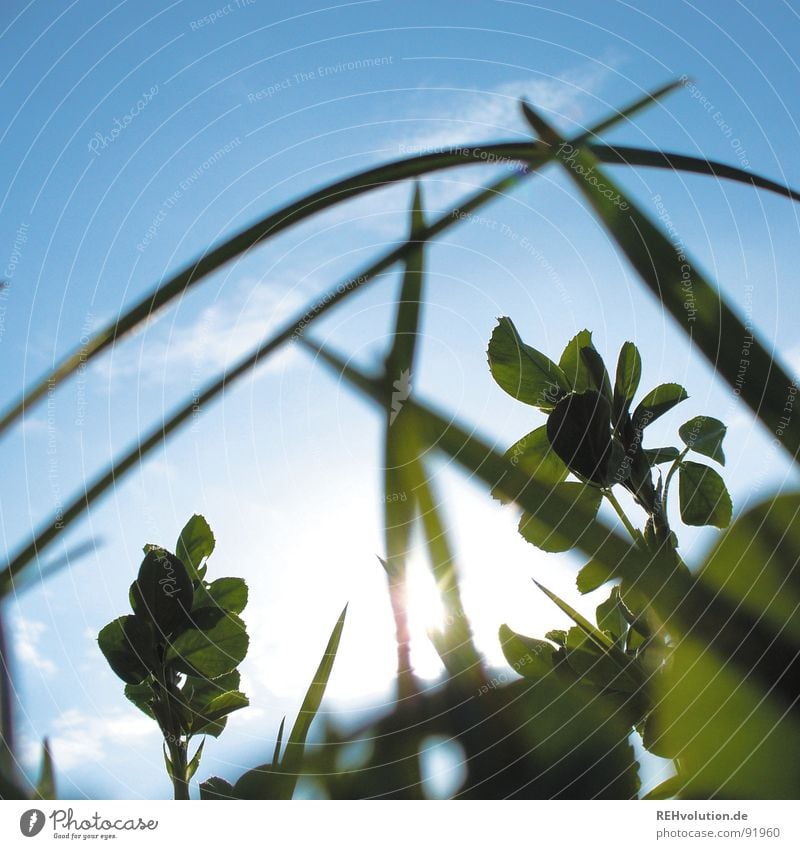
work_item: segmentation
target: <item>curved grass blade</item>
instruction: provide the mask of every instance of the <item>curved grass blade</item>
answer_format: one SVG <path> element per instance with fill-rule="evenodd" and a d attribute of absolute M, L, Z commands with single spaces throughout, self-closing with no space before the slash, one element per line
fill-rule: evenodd
<path fill-rule="evenodd" d="M 313 680 L 309 687 L 289 737 L 284 755 L 280 765 L 280 771 L 286 778 L 285 784 L 280 784 L 286 794 L 285 798 L 291 799 L 301 771 L 305 744 L 309 730 L 321 704 L 335 660 L 348 609 L 346 604 L 335 625 Z"/>
<path fill-rule="evenodd" d="M 294 316 L 275 334 L 256 346 L 230 369 L 211 382 L 161 424 L 152 429 L 106 471 L 91 482 L 57 514 L 46 522 L 29 542 L 23 545 L 0 573 L 0 599 L 10 591 L 14 581 L 28 564 L 67 527 L 125 474 L 205 405 L 291 339 L 298 339 L 306 326 L 337 305 L 353 291 L 367 285 L 394 264 L 415 250 L 420 239 L 428 240 L 458 223 L 462 218 L 451 210 L 431 223 L 415 241 L 407 241 L 389 251 L 359 274 L 341 283 L 324 296 L 309 310 Z M 511 189 L 525 176 L 516 172 L 472 194 L 455 212 L 469 213 Z"/>
<path fill-rule="evenodd" d="M 598 160 L 586 149 L 564 140 L 553 127 L 527 104 L 523 104 L 523 112 L 534 130 L 554 148 L 554 156 L 573 180 L 644 282 L 681 328 L 700 349 L 712 365 L 772 432 L 793 460 L 797 461 L 800 450 L 800 417 L 783 418 L 787 400 L 794 397 L 796 387 L 794 382 L 755 335 L 754 329 L 746 326 L 713 286 L 699 271 L 693 262 L 672 244 L 664 233 L 598 167 Z M 742 351 L 749 349 L 746 366 L 742 366 Z M 686 267 L 690 273 L 686 289 Z"/>
<path fill-rule="evenodd" d="M 284 716 L 281 721 L 279 728 L 275 746 L 273 756 L 272 763 L 277 766 L 280 762 L 281 747 L 285 725 L 286 717 Z"/>
<path fill-rule="evenodd" d="M 399 160 L 371 168 L 324 187 L 280 208 L 188 264 L 168 280 L 151 291 L 114 321 L 109 323 L 80 347 L 60 360 L 48 374 L 30 388 L 0 416 L 0 435 L 25 412 L 45 397 L 49 389 L 69 377 L 171 302 L 198 284 L 207 276 L 246 251 L 320 212 L 372 190 L 441 170 L 471 164 L 502 163 L 523 163 L 530 172 L 548 160 L 548 151 L 545 145 L 534 142 L 499 142 L 480 146 L 454 146 L 448 151 L 431 153 Z M 614 147 L 588 144 L 599 160 L 611 163 L 694 171 L 750 184 L 799 200 L 800 193 L 769 180 L 734 167 L 693 157 L 630 147 Z M 573 144 L 581 144 L 625 118 L 629 118 L 677 86 L 673 81 L 606 118 L 574 139 Z"/>
<path fill-rule="evenodd" d="M 590 145 L 586 146 L 600 162 L 612 165 L 638 166 L 698 174 L 750 185 L 779 195 L 795 201 L 800 201 L 800 192 L 763 176 L 718 161 L 672 152 L 653 150 L 621 145 Z"/>

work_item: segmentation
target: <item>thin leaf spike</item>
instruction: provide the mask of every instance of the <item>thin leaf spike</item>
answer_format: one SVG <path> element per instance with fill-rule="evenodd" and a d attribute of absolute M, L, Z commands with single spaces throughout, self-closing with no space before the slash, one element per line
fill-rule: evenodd
<path fill-rule="evenodd" d="M 284 755 L 280 765 L 280 771 L 286 778 L 284 786 L 285 798 L 291 799 L 301 770 L 305 744 L 308 733 L 320 707 L 333 667 L 341 637 L 347 612 L 347 605 L 345 605 L 334 627 L 314 677 L 308 689 L 289 737 Z"/>

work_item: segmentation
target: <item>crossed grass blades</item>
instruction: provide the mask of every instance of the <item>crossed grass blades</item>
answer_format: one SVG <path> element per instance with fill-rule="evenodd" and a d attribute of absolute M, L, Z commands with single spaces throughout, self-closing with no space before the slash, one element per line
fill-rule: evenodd
<path fill-rule="evenodd" d="M 800 697 L 800 584 L 800 496 L 789 494 L 767 499 L 728 526 L 706 558 L 690 570 L 682 563 L 664 505 L 670 477 L 678 474 L 682 521 L 723 527 L 730 522 L 730 502 L 713 467 L 687 459 L 687 448 L 720 462 L 723 425 L 705 417 L 685 424 L 679 432 L 685 448 L 647 449 L 640 444 L 649 421 L 636 414 L 678 402 L 679 390 L 650 392 L 632 410 L 639 359 L 632 345 L 624 347 L 613 389 L 584 331 L 559 371 L 537 403 L 549 417 L 542 433 L 505 458 L 471 428 L 410 396 L 386 433 L 386 569 L 398 638 L 398 701 L 389 713 L 353 733 L 327 728 L 325 745 L 304 754 L 305 737 L 321 701 L 343 626 L 344 612 L 337 623 L 282 756 L 280 737 L 271 761 L 230 783 L 214 777 L 201 785 L 202 798 L 291 798 L 299 771 L 310 772 L 328 796 L 420 796 L 419 750 L 427 735 L 444 735 L 462 747 L 467 771 L 461 796 L 634 797 L 639 791 L 638 765 L 629 742 L 632 727 L 640 730 L 648 749 L 673 759 L 678 775 L 653 793 L 654 797 L 797 797 L 800 781 L 785 752 L 800 748 L 797 702 Z M 76 496 L 9 555 L 0 575 L 0 599 L 29 588 L 34 563 L 48 576 L 86 546 L 42 564 L 42 554 L 120 479 L 206 405 L 292 339 L 299 339 L 388 417 L 393 382 L 411 365 L 424 298 L 424 251 L 426 244 L 483 205 L 502 197 L 552 162 L 565 169 L 648 289 L 796 462 L 800 444 L 800 418 L 788 414 L 797 386 L 692 261 L 678 257 L 666 234 L 604 173 L 601 163 L 673 169 L 734 180 L 799 200 L 798 192 L 741 169 L 681 154 L 602 144 L 597 137 L 679 86 L 673 82 L 565 141 L 530 105 L 522 104 L 536 140 L 465 147 L 391 162 L 322 188 L 269 214 L 196 259 L 63 359 L 0 417 L 0 435 L 64 381 L 230 260 L 307 218 L 359 194 L 443 169 L 479 163 L 502 171 L 502 176 L 431 222 L 424 221 L 420 191 L 415 192 L 409 236 L 289 321 L 140 438 L 105 471 L 78 486 Z M 544 588 L 576 625 L 538 641 L 501 629 L 500 637 L 517 680 L 500 686 L 472 646 L 469 621 L 461 605 L 456 564 L 428 469 L 436 454 L 451 459 L 495 495 L 523 509 L 523 531 L 539 546 L 578 550 L 590 559 L 580 575 L 582 591 L 610 582 L 612 596 L 598 609 L 596 626 Z M 239 693 L 229 672 L 200 671 L 173 648 L 187 632 L 207 648 L 198 618 L 212 584 L 196 578 L 177 546 L 174 556 L 190 576 L 192 592 L 163 621 L 147 575 L 158 574 L 158 557 L 148 560 L 130 619 L 144 625 L 149 661 L 132 674 L 130 653 L 139 625 L 116 624 L 111 643 L 123 647 L 125 674 L 138 679 L 142 709 L 167 706 L 188 762 L 176 788 L 182 795 L 190 766 L 188 738 L 220 727 L 225 717 L 197 711 L 172 716 L 184 695 L 164 695 L 159 674 L 181 692 L 189 676 L 224 693 Z M 406 264 L 395 336 L 381 373 L 364 375 L 308 338 L 308 326 L 399 262 Z M 411 525 L 419 521 L 447 615 L 445 630 L 432 636 L 447 673 L 440 687 L 422 692 L 409 664 L 405 615 L 405 562 Z M 0 607 L 0 795 L 9 798 L 55 795 L 53 763 L 45 743 L 41 781 L 28 790 L 17 766 L 9 656 Z M 615 487 L 626 488 L 647 517 L 641 531 L 618 509 L 628 540 L 597 516 L 598 495 L 616 505 Z M 681 285 L 684 262 L 693 269 L 694 311 L 689 324 Z M 356 741 L 372 747 L 356 768 L 343 766 L 340 756 Z M 741 375 L 739 350 L 746 342 L 750 357 L 747 372 Z M 524 350 L 509 320 L 502 331 L 519 350 Z M 399 484 L 409 493 L 406 502 L 390 501 Z M 183 761 L 166 747 L 171 771 Z M 621 200 L 611 204 L 601 186 Z"/>

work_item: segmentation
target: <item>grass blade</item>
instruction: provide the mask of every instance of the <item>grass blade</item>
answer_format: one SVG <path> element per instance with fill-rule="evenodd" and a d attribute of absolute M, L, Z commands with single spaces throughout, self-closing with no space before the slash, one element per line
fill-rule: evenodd
<path fill-rule="evenodd" d="M 409 252 L 405 260 L 404 274 L 398 303 L 392 346 L 386 357 L 384 369 L 385 395 L 387 400 L 384 444 L 384 522 L 387 559 L 384 563 L 395 625 L 397 652 L 397 675 L 398 697 L 404 699 L 417 690 L 410 659 L 410 636 L 407 614 L 406 560 L 410 548 L 415 512 L 414 491 L 404 481 L 404 471 L 411 460 L 416 456 L 417 446 L 402 414 L 402 405 L 410 394 L 424 279 L 424 241 L 420 241 L 416 249 Z M 418 183 L 415 188 L 410 215 L 409 242 L 413 242 L 425 228 L 421 190 Z"/>
<path fill-rule="evenodd" d="M 149 431 L 126 453 L 93 481 L 85 485 L 77 496 L 64 507 L 63 511 L 47 520 L 30 541 L 22 546 L 0 573 L 0 598 L 7 594 L 22 571 L 48 545 L 95 501 L 195 414 L 197 410 L 213 400 L 226 389 L 290 340 L 299 338 L 306 326 L 337 305 L 353 291 L 367 285 L 394 264 L 416 249 L 418 240 L 405 242 L 386 253 L 359 274 L 341 283 L 316 302 L 310 310 L 297 314 L 274 335 L 260 343 L 228 370 L 204 387 L 199 394 L 188 401 L 166 420 Z M 511 188 L 526 175 L 513 173 L 472 194 L 456 211 L 468 214 Z M 455 225 L 461 219 L 450 211 L 437 219 L 420 234 L 420 239 L 429 239 Z"/>
<path fill-rule="evenodd" d="M 646 552 L 621 537 L 601 520 L 578 509 L 575 514 L 583 530 L 575 546 L 608 571 L 605 580 L 620 578 L 636 590 L 667 633 L 680 640 L 690 636 L 734 663 L 741 674 L 760 681 L 762 686 L 784 701 L 788 710 L 797 698 L 795 681 L 800 680 L 800 657 L 795 644 L 783 634 L 777 635 L 758 617 L 753 617 L 736 602 L 724 598 L 714 585 L 693 577 L 687 568 L 677 565 L 668 550 Z M 470 476 L 481 480 L 490 491 L 498 491 L 529 512 L 535 512 L 554 528 L 571 505 L 547 486 L 527 477 L 482 440 L 450 418 L 416 402 L 409 401 L 408 407 L 414 411 L 421 440 L 455 460 Z M 305 341 L 335 372 L 380 405 L 382 397 L 380 380 L 371 378 L 343 363 L 342 359 Z M 763 664 L 764 645 L 770 646 L 771 663 Z"/>
<path fill-rule="evenodd" d="M 523 111 L 535 131 L 554 147 L 555 158 L 562 165 L 653 294 L 669 312 L 678 325 L 700 349 L 712 365 L 759 417 L 795 461 L 800 450 L 800 418 L 792 417 L 783 418 L 786 404 L 796 391 L 795 384 L 756 336 L 697 269 L 693 262 L 672 244 L 667 237 L 598 167 L 598 160 L 586 149 L 572 145 L 560 137 L 556 130 L 528 105 L 524 103 Z M 741 367 L 743 348 L 750 349 L 746 367 Z"/>
<path fill-rule="evenodd" d="M 49 741 L 45 738 L 43 746 L 42 758 L 40 776 L 36 786 L 34 798 L 44 800 L 55 800 L 57 797 L 54 765 L 50 748 Z"/>
<path fill-rule="evenodd" d="M 345 606 L 330 636 L 328 643 L 313 680 L 309 687 L 289 737 L 283 759 L 279 771 L 287 777 L 286 788 L 286 798 L 291 799 L 301 770 L 305 744 L 309 730 L 321 704 L 335 660 L 347 612 L 347 606 Z"/>
<path fill-rule="evenodd" d="M 276 767 L 280 762 L 280 755 L 285 723 L 286 717 L 284 716 L 281 721 L 279 728 L 274 750 L 272 763 Z"/>
<path fill-rule="evenodd" d="M 444 169 L 474 164 L 523 162 L 529 170 L 535 170 L 548 160 L 548 152 L 545 146 L 534 142 L 501 142 L 480 146 L 454 146 L 450 150 L 401 159 L 363 171 L 315 191 L 276 210 L 188 264 L 164 283 L 153 289 L 114 321 L 109 323 L 82 345 L 60 360 L 50 372 L 30 388 L 0 416 L 0 435 L 19 419 L 23 413 L 42 400 L 50 389 L 70 377 L 174 300 L 196 286 L 207 276 L 251 248 L 327 209 L 372 190 Z M 640 164 L 652 167 L 687 168 L 701 173 L 713 164 L 704 160 L 682 157 L 678 165 L 677 155 L 652 155 L 651 151 L 598 145 L 592 148 L 601 160 L 631 165 Z M 674 82 L 645 96 L 622 110 L 607 117 L 577 137 L 573 143 L 580 144 L 624 119 L 630 117 L 676 87 Z M 800 195 L 778 184 L 731 167 L 718 164 L 704 172 L 753 184 L 798 199 Z"/>
<path fill-rule="evenodd" d="M 416 494 L 431 567 L 442 602 L 445 615 L 445 623 L 438 642 L 442 650 L 441 658 L 447 672 L 454 678 L 463 677 L 473 680 L 479 687 L 484 678 L 481 656 L 474 645 L 470 625 L 462 603 L 456 564 L 425 462 L 419 459 L 418 468 Z"/>

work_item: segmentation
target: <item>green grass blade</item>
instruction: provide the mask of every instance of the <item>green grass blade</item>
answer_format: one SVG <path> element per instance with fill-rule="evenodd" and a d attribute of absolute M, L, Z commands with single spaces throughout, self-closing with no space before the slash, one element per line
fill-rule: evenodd
<path fill-rule="evenodd" d="M 408 463 L 417 455 L 417 446 L 402 414 L 402 405 L 410 394 L 424 282 L 424 241 L 420 241 L 416 249 L 407 254 L 398 304 L 392 346 L 385 359 L 384 375 L 386 404 L 386 416 L 384 440 L 384 519 L 386 554 L 385 566 L 395 627 L 397 650 L 397 681 L 399 698 L 409 697 L 416 689 L 410 657 L 410 636 L 407 613 L 406 561 L 410 547 L 415 514 L 414 488 L 405 481 Z M 413 242 L 425 228 L 421 188 L 416 184 L 410 213 L 409 242 Z"/>
<path fill-rule="evenodd" d="M 416 476 L 418 480 L 416 491 L 418 505 L 432 571 L 442 603 L 445 619 L 440 642 L 442 650 L 442 662 L 451 677 L 463 677 L 474 679 L 479 685 L 484 679 L 481 657 L 473 642 L 470 624 L 462 604 L 456 563 L 425 461 L 419 460 L 416 464 L 418 468 Z"/>
<path fill-rule="evenodd" d="M 638 166 L 699 174 L 741 183 L 769 191 L 795 201 L 800 201 L 800 192 L 763 176 L 740 168 L 716 161 L 678 153 L 646 149 L 621 145 L 587 145 L 588 149 L 601 162 L 614 165 Z"/>
<path fill-rule="evenodd" d="M 524 509 L 537 514 L 555 527 L 569 510 L 584 529 L 577 542 L 577 548 L 608 568 L 608 577 L 634 575 L 644 571 L 648 563 L 646 555 L 600 520 L 595 519 L 595 512 L 566 498 L 547 484 L 528 477 L 488 444 L 448 416 L 436 412 L 431 408 L 409 399 L 408 407 L 414 414 L 418 438 L 427 445 L 435 447 L 455 460 L 473 476 L 484 482 L 490 489 L 506 496 L 509 502 L 516 502 Z M 303 339 L 303 344 L 313 351 L 339 375 L 379 405 L 383 404 L 382 381 L 363 374 L 327 349 L 322 349 L 309 339 Z"/>
<path fill-rule="evenodd" d="M 598 167 L 598 161 L 590 152 L 561 139 L 556 130 L 526 104 L 523 111 L 536 132 L 556 147 L 555 158 L 562 165 L 653 294 L 669 312 L 678 325 L 700 349 L 712 365 L 759 417 L 795 461 L 800 450 L 800 418 L 793 417 L 784 418 L 784 408 L 796 390 L 792 380 L 756 336 L 752 328 L 746 326 L 713 286 L 698 270 L 695 264 L 672 244 L 667 237 Z M 743 348 L 749 348 L 746 367 L 741 366 Z M 685 288 L 687 268 L 689 289 Z"/>
<path fill-rule="evenodd" d="M 49 741 L 45 738 L 43 745 L 40 775 L 35 791 L 34 798 L 42 800 L 53 800 L 57 799 L 55 772 Z"/>
<path fill-rule="evenodd" d="M 336 657 L 348 607 L 345 606 L 330 636 L 328 643 L 313 680 L 309 687 L 289 737 L 283 759 L 280 766 L 280 772 L 286 776 L 286 798 L 291 799 L 301 770 L 307 735 L 320 707 Z"/>
<path fill-rule="evenodd" d="M 437 153 L 404 159 L 370 169 L 325 187 L 277 210 L 191 262 L 164 283 L 151 291 L 115 320 L 106 325 L 86 342 L 66 356 L 45 376 L 31 387 L 0 416 L 0 435 L 17 421 L 21 415 L 42 400 L 52 388 L 73 375 L 177 298 L 196 286 L 206 277 L 246 251 L 314 215 L 368 191 L 445 168 L 458 167 L 469 163 L 486 164 L 486 153 L 479 148 L 453 148 L 453 152 Z M 539 145 L 518 144 L 498 145 L 494 154 L 501 163 L 515 162 L 522 153 L 531 168 L 546 162 L 547 154 Z"/>
<path fill-rule="evenodd" d="M 285 725 L 286 717 L 284 716 L 281 721 L 279 728 L 274 750 L 272 762 L 273 766 L 277 768 L 280 763 L 280 755 L 283 736 Z"/>
<path fill-rule="evenodd" d="M 12 661 L 6 634 L 6 630 L 3 606 L 0 603 L 0 778 L 5 777 L 10 784 L 16 784 L 17 761 L 15 755 L 15 727 L 13 709 L 14 691 L 12 676 Z"/>
<path fill-rule="evenodd" d="M 0 599 L 8 593 L 25 567 L 37 557 L 67 527 L 155 448 L 190 419 L 201 408 L 212 401 L 239 379 L 248 373 L 288 341 L 299 338 L 306 326 L 337 305 L 353 291 L 368 284 L 393 265 L 415 250 L 420 239 L 428 240 L 454 226 L 462 219 L 450 210 L 427 227 L 417 240 L 405 242 L 388 252 L 357 275 L 344 281 L 316 302 L 310 310 L 297 314 L 274 335 L 261 342 L 228 370 L 211 382 L 162 423 L 152 429 L 106 471 L 85 486 L 62 511 L 45 522 L 30 541 L 22 546 L 0 573 Z M 501 195 L 519 182 L 525 175 L 513 173 L 472 194 L 456 211 L 469 213 Z"/>
<path fill-rule="evenodd" d="M 165 282 L 152 290 L 113 322 L 109 323 L 78 348 L 66 356 L 44 377 L 30 388 L 0 416 L 0 435 L 20 418 L 23 412 L 42 400 L 53 386 L 57 386 L 170 303 L 198 284 L 207 276 L 254 246 L 274 237 L 314 215 L 366 192 L 408 179 L 422 176 L 439 170 L 473 164 L 524 162 L 529 170 L 534 170 L 547 161 L 548 152 L 544 146 L 529 142 L 500 143 L 479 146 L 452 146 L 451 150 L 406 158 L 371 168 L 324 187 L 278 209 L 191 262 Z M 575 143 L 581 143 L 637 112 L 674 87 L 674 82 L 609 116 L 576 138 Z M 627 149 L 627 159 L 620 160 L 613 148 L 598 149 L 598 154 L 614 157 L 613 161 L 634 164 L 635 149 Z M 748 183 L 754 180 L 744 172 L 740 172 Z M 656 167 L 673 167 L 667 164 L 656 163 Z M 775 184 L 772 191 L 782 189 Z"/>

